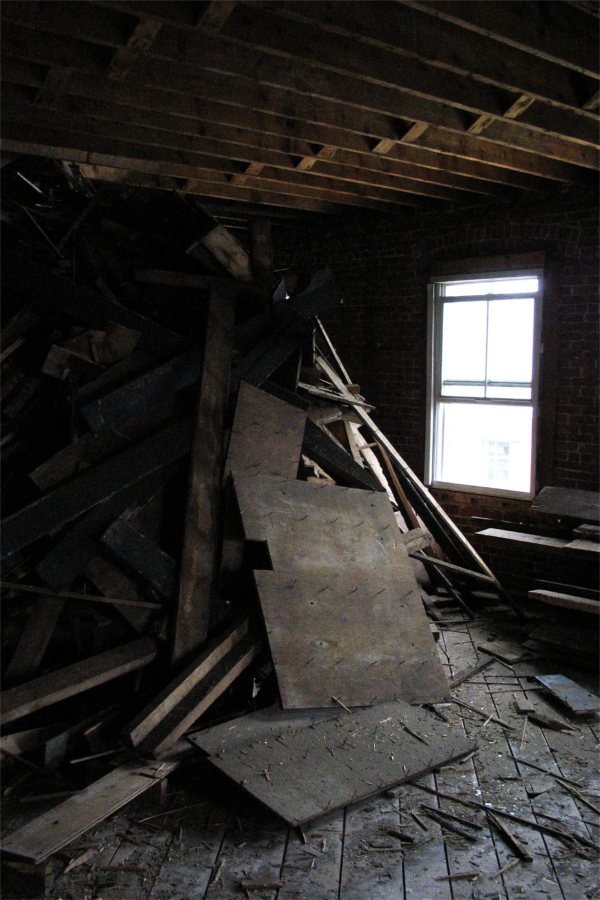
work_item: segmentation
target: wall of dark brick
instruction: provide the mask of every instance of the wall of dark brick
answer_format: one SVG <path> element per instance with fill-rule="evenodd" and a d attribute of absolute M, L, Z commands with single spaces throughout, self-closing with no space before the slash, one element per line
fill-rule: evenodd
<path fill-rule="evenodd" d="M 547 483 L 597 491 L 599 426 L 598 407 L 598 194 L 591 189 L 571 189 L 548 196 L 528 195 L 499 202 L 404 213 L 387 217 L 366 214 L 332 222 L 315 221 L 314 227 L 281 227 L 274 236 L 277 266 L 306 266 L 309 270 L 328 263 L 335 272 L 344 293 L 344 307 L 325 316 L 324 322 L 352 377 L 361 385 L 362 392 L 377 407 L 374 417 L 414 470 L 422 477 L 425 447 L 427 285 L 431 272 L 439 262 L 544 250 L 553 288 L 544 299 L 544 316 L 553 340 L 552 354 L 546 359 L 546 387 L 551 439 L 539 448 Z M 439 498 L 460 525 L 468 530 L 470 515 L 518 520 L 527 514 L 529 503 L 455 492 L 439 492 Z M 554 369 L 554 387 L 549 381 Z"/>

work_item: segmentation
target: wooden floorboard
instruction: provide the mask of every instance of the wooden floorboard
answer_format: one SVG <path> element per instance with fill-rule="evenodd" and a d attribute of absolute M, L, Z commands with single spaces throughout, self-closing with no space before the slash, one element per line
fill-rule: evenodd
<path fill-rule="evenodd" d="M 47 898 L 101 896 L 109 900 L 168 900 L 175 898 L 230 900 L 243 895 L 240 881 L 282 882 L 284 887 L 250 894 L 261 900 L 386 900 L 474 900 L 478 898 L 509 900 L 575 900 L 597 896 L 597 856 L 581 845 L 569 845 L 536 829 L 504 820 L 533 857 L 532 862 L 519 861 L 500 875 L 500 870 L 517 858 L 480 809 L 466 807 L 407 784 L 395 798 L 379 796 L 316 821 L 301 834 L 210 770 L 209 764 L 193 759 L 170 777 L 165 807 L 152 792 L 100 823 L 52 858 L 54 881 Z M 475 756 L 420 779 L 420 783 L 444 794 L 508 809 L 540 825 L 561 828 L 600 844 L 599 816 L 559 781 L 518 761 L 523 759 L 575 783 L 586 801 L 600 808 L 600 779 L 592 763 L 598 746 L 598 717 L 572 718 L 538 687 L 532 676 L 555 670 L 543 660 L 528 660 L 509 666 L 497 661 L 452 691 L 454 696 L 514 726 L 511 730 L 455 704 L 440 707 L 443 714 L 480 745 Z M 475 664 L 478 644 L 502 632 L 492 618 L 444 630 L 436 647 L 448 676 Z M 52 803 L 19 804 L 19 796 L 42 791 L 38 774 L 34 772 L 5 799 L 4 830 L 9 832 L 52 807 Z M 476 842 L 467 841 L 426 816 L 422 803 L 479 823 Z M 514 696 L 530 700 L 539 711 L 575 724 L 579 730 L 551 731 L 529 721 L 523 734 L 524 717 L 514 708 Z M 65 875 L 65 865 L 90 846 L 96 848 L 90 860 Z M 565 669 L 565 675 L 594 690 L 592 677 Z M 389 831 L 407 834 L 414 842 L 402 842 Z M 477 878 L 455 878 L 464 872 L 478 872 Z M 424 831 L 410 814 L 415 813 L 428 829 Z M 21 771 L 11 767 L 10 780 Z"/>

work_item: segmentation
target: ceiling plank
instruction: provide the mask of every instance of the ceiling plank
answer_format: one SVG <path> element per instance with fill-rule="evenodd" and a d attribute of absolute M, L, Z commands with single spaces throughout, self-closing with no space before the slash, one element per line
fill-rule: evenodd
<path fill-rule="evenodd" d="M 411 5 L 423 11 L 495 39 L 510 46 L 525 50 L 542 58 L 595 77 L 600 74 L 599 58 L 600 32 L 596 18 L 562 2 L 547 0 L 543 2 L 492 0 L 469 2 L 462 0 L 428 0 L 424 2 L 408 1 Z"/>
<path fill-rule="evenodd" d="M 205 32 L 216 34 L 221 30 L 232 13 L 237 3 L 237 0 L 209 0 L 207 6 L 200 14 L 196 22 L 196 27 Z"/>
<path fill-rule="evenodd" d="M 201 60 L 203 69 L 246 79 L 249 73 L 260 72 L 259 80 L 262 85 L 275 86 L 283 90 L 366 111 L 440 126 L 459 133 L 466 132 L 471 119 L 465 110 L 414 94 L 400 87 L 389 87 L 302 62 L 283 34 L 280 38 L 281 50 L 262 56 L 257 67 L 256 49 L 241 42 L 234 44 L 221 36 L 208 36 L 196 33 L 183 37 L 176 29 L 163 27 L 149 53 L 136 68 L 136 78 L 159 66 L 163 78 L 181 77 L 186 67 L 199 77 L 202 70 L 196 61 Z M 530 150 L 563 161 L 595 168 L 598 157 L 593 147 L 571 141 L 598 141 L 593 122 L 577 117 L 577 134 L 559 134 L 558 121 L 556 133 L 551 133 L 534 124 L 526 128 L 517 121 L 505 122 L 495 132 L 494 141 L 509 146 Z M 57 24 L 52 26 L 60 30 L 48 49 L 31 33 L 33 29 L 7 22 L 3 32 L 8 30 L 8 45 L 15 37 L 28 48 L 34 62 L 44 50 L 56 52 L 58 37 L 68 31 L 74 31 L 76 24 L 57 15 Z M 28 10 L 37 4 L 17 4 L 10 7 L 6 15 L 35 24 L 36 19 Z M 84 65 L 87 44 L 72 37 L 65 64 L 69 64 L 78 55 Z M 97 28 L 88 30 L 90 39 L 96 34 Z M 227 24 L 229 30 L 236 17 L 237 11 Z M 108 31 L 110 35 L 119 30 L 112 26 Z M 48 4 L 51 10 L 63 4 Z M 267 43 L 267 36 L 262 36 L 262 44 Z M 44 23 L 50 19 L 46 10 Z M 269 35 L 269 41 L 278 37 Z"/>
<path fill-rule="evenodd" d="M 69 91 L 90 99 L 105 98 L 168 114 L 172 111 L 204 124 L 197 124 L 197 131 L 221 139 L 243 142 L 232 130 L 238 125 L 269 135 L 277 135 L 290 152 L 306 156 L 306 147 L 297 147 L 297 141 L 336 146 L 344 150 L 370 153 L 376 141 L 386 139 L 394 149 L 387 155 L 404 164 L 422 165 L 434 169 L 439 167 L 439 157 L 428 144 L 421 149 L 396 142 L 407 134 L 407 126 L 387 118 L 357 113 L 351 116 L 342 108 L 334 108 L 337 116 L 331 125 L 330 105 L 313 99 L 309 104 L 282 91 L 258 87 L 242 81 L 235 85 L 225 76 L 211 75 L 202 81 L 170 75 L 168 85 L 150 70 L 145 75 L 146 84 L 115 83 L 86 72 L 75 71 L 69 81 Z M 461 176 L 494 181 L 528 188 L 539 183 L 542 177 L 569 183 L 587 183 L 595 178 L 594 173 L 528 152 L 500 147 L 490 143 L 466 144 L 464 153 L 455 148 L 462 146 L 460 141 L 453 141 L 454 150 L 444 156 L 443 170 Z M 42 84 L 44 67 L 3 54 L 3 74 L 9 81 L 38 87 Z M 316 122 L 305 119 L 308 108 Z M 448 144 L 452 136 L 444 131 L 443 137 Z M 265 137 L 259 146 L 271 146 Z"/>
<path fill-rule="evenodd" d="M 469 73 L 473 78 L 505 89 L 527 94 L 539 99 L 576 110 L 581 107 L 582 99 L 593 92 L 594 80 L 588 76 L 565 70 L 562 66 L 539 58 L 519 49 L 501 44 L 484 34 L 466 30 L 455 24 L 427 15 L 427 11 L 386 0 L 355 0 L 344 5 L 344 14 L 340 15 L 339 0 L 286 0 L 286 3 L 268 2 L 263 3 L 279 16 L 317 24 L 326 30 L 355 37 L 362 42 L 384 47 L 428 63 L 437 67 L 461 74 Z"/>
<path fill-rule="evenodd" d="M 146 51 L 151 47 L 162 27 L 162 23 L 154 19 L 143 19 L 136 24 L 125 45 L 117 49 L 108 66 L 106 73 L 107 77 L 123 81 L 127 76 L 134 61 L 140 53 Z"/>

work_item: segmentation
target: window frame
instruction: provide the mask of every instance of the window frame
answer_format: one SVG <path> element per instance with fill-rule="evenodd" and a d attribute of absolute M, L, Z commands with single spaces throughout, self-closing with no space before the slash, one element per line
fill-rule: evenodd
<path fill-rule="evenodd" d="M 536 486 L 537 450 L 537 435 L 540 410 L 540 369 L 543 347 L 541 342 L 544 277 L 543 267 L 529 266 L 525 268 L 504 268 L 485 271 L 470 270 L 432 276 L 428 285 L 427 346 L 427 408 L 425 462 L 425 483 L 433 488 L 468 493 L 522 499 L 534 499 Z M 442 396 L 441 391 L 442 344 L 442 309 L 445 300 L 454 301 L 460 298 L 444 298 L 439 286 L 456 282 L 479 281 L 519 277 L 538 277 L 538 292 L 527 292 L 526 296 L 534 296 L 534 320 L 532 358 L 532 391 L 531 400 Z M 530 465 L 530 490 L 522 491 L 476 485 L 457 484 L 434 479 L 435 465 L 435 433 L 438 407 L 441 402 L 493 406 L 523 406 L 532 408 L 532 431 Z M 483 295 L 473 295 L 473 300 L 498 297 L 493 294 Z"/>

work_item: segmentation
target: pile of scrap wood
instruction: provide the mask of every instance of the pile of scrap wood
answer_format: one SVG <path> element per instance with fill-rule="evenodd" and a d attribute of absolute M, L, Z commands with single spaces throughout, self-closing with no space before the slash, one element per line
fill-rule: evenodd
<path fill-rule="evenodd" d="M 56 807 L 3 839 L 4 854 L 37 864 L 170 773 L 191 745 L 183 736 L 202 726 L 193 741 L 220 768 L 294 825 L 383 790 L 470 752 L 474 747 L 424 705 L 445 700 L 448 690 L 415 574 L 434 592 L 443 590 L 468 614 L 477 591 L 502 592 L 495 577 L 373 421 L 372 409 L 346 371 L 319 318 L 341 299 L 331 271 L 274 277 L 262 220 L 253 227 L 252 255 L 206 212 L 175 195 L 98 190 L 70 165 L 36 178 L 16 161 L 7 183 L 3 302 L 8 320 L 2 336 L 5 501 L 2 527 L 4 688 L 1 713 L 3 759 L 25 773 L 53 770 L 83 758 L 106 772 Z"/>

